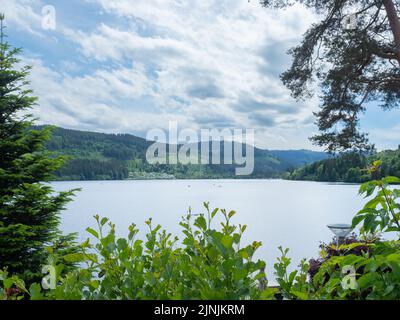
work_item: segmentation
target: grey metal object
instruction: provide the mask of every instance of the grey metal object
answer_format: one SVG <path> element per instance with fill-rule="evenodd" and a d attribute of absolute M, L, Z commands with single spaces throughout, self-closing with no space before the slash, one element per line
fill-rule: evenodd
<path fill-rule="evenodd" d="M 337 245 L 343 244 L 346 237 L 352 230 L 352 226 L 349 224 L 330 224 L 326 226 L 336 235 L 337 241 Z"/>

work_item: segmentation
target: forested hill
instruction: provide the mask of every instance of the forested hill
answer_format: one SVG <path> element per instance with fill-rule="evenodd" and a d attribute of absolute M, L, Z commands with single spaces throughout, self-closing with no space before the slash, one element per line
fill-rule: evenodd
<path fill-rule="evenodd" d="M 66 155 L 70 158 L 66 165 L 56 174 L 56 178 L 62 180 L 98 180 L 121 179 L 170 179 L 177 178 L 181 179 L 214 178 L 236 178 L 235 173 L 236 166 L 228 165 L 151 165 L 146 162 L 145 156 L 148 146 L 152 144 L 144 139 L 130 134 L 110 134 L 63 129 L 64 128 L 54 128 L 52 139 L 46 145 L 47 149 L 58 155 Z M 278 151 L 271 151 L 259 149 L 255 149 L 255 170 L 249 178 L 268 178 L 280 176 L 284 171 L 328 157 L 325 153 L 304 150 Z"/>
<path fill-rule="evenodd" d="M 373 161 L 380 160 L 382 161 L 381 168 L 381 176 L 395 176 L 400 177 L 400 149 L 398 150 L 387 150 L 367 156 L 359 154 L 351 153 L 344 154 L 338 157 L 331 158 L 313 163 L 291 171 L 285 174 L 285 178 L 293 180 L 306 180 L 315 181 L 338 182 L 360 183 L 365 182 L 371 179 L 371 175 L 365 169 L 372 164 Z"/>
<path fill-rule="evenodd" d="M 323 152 L 318 152 L 302 149 L 304 150 L 271 150 L 270 152 L 275 156 L 286 163 L 291 167 L 294 168 L 306 165 L 307 164 L 313 163 L 317 161 L 323 160 L 328 158 L 327 154 Z"/>

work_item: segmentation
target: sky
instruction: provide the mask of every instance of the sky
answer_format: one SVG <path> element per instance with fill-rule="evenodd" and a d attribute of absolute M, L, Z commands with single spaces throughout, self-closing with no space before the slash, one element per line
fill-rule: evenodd
<path fill-rule="evenodd" d="M 297 44 L 311 23 L 319 19 L 313 13 L 298 5 L 286 10 L 270 10 L 261 7 L 258 0 L 132 0 L 60 0 L 56 1 L 28 0 L 0 0 L 0 11 L 5 12 L 9 44 L 23 48 L 22 63 L 32 65 L 31 85 L 40 102 L 32 111 L 41 124 L 52 124 L 73 129 L 112 133 L 129 133 L 144 137 L 152 129 L 167 129 L 170 121 L 177 121 L 179 129 L 255 129 L 255 146 L 271 149 L 318 149 L 309 142 L 308 138 L 317 132 L 312 111 L 318 111 L 318 96 L 303 102 L 295 101 L 279 79 L 279 74 L 288 68 L 291 60 L 286 51 Z M 400 136 L 399 110 L 383 112 L 373 103 L 361 120 L 362 129 L 370 133 L 370 140 L 380 149 L 397 148 Z M 55 9 L 55 25 L 48 24 L 47 5 Z"/>

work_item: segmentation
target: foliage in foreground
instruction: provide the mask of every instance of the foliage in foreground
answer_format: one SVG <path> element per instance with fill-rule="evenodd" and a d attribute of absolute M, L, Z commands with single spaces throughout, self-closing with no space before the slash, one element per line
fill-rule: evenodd
<path fill-rule="evenodd" d="M 277 288 L 268 287 L 265 271 L 265 262 L 253 258 L 261 243 L 257 242 L 242 246 L 242 238 L 247 226 L 232 224 L 231 219 L 236 212 L 216 209 L 211 210 L 205 202 L 205 214 L 184 216 L 180 224 L 183 229 L 184 238 L 180 241 L 148 220 L 147 224 L 149 229 L 143 240 L 139 238 L 139 231 L 135 225 L 130 225 L 127 239 L 116 237 L 115 226 L 105 218 L 95 217 L 99 228 L 86 230 L 97 240 L 95 245 L 88 240 L 81 244 L 77 252 L 67 253 L 60 259 L 59 254 L 52 259 L 55 276 L 54 289 L 43 290 L 40 284 L 33 284 L 27 289 L 21 279 L 4 271 L 0 273 L 0 299 L 83 299 L 87 300 L 102 299 L 381 299 L 400 299 L 400 241 L 382 241 L 377 234 L 400 232 L 400 191 L 389 184 L 400 184 L 400 179 L 393 176 L 362 184 L 359 192 L 366 197 L 373 196 L 353 218 L 353 227 L 360 225 L 360 236 L 352 236 L 342 245 L 322 244 L 320 258 L 308 261 L 303 260 L 298 269 L 291 270 L 288 249 L 279 248 L 282 255 L 274 265 Z M 80 267 L 63 273 L 67 264 L 79 263 Z M 377 161 L 370 169 L 371 174 L 380 169 Z M 213 226 L 220 221 L 220 227 Z"/>
<path fill-rule="evenodd" d="M 116 238 L 114 225 L 105 218 L 95 217 L 98 225 L 98 231 L 88 227 L 87 231 L 99 241 L 94 246 L 87 240 L 80 247 L 80 252 L 66 255 L 63 259 L 68 262 L 81 263 L 86 265 L 64 276 L 60 275 L 62 264 L 55 265 L 57 276 L 57 287 L 44 293 L 39 284 L 34 284 L 27 290 L 21 281 L 15 278 L 6 278 L 7 274 L 3 273 L 4 296 L 10 297 L 10 288 L 12 297 L 16 298 L 20 295 L 25 295 L 33 299 L 207 299 L 258 299 L 270 297 L 275 290 L 267 288 L 264 261 L 254 261 L 253 256 L 262 243 L 254 242 L 250 245 L 241 246 L 242 235 L 247 226 L 236 226 L 231 224 L 231 219 L 236 212 L 216 209 L 212 210 L 205 203 L 206 213 L 195 217 L 190 213 L 184 217 L 181 223 L 185 237 L 178 247 L 178 239 L 174 238 L 159 226 L 153 226 L 151 220 L 146 221 L 149 229 L 144 241 L 138 238 L 139 231 L 135 225 L 130 225 L 128 239 Z M 212 225 L 218 214 L 222 216 L 221 228 L 214 229 Z"/>
<path fill-rule="evenodd" d="M 342 245 L 338 248 L 333 245 L 324 246 L 319 261 L 311 260 L 310 263 L 315 265 L 310 267 L 303 262 L 303 266 L 300 271 L 287 272 L 291 260 L 286 257 L 287 251 L 283 251 L 283 256 L 275 267 L 280 271 L 279 279 L 283 296 L 287 298 L 314 299 L 400 299 L 400 241 L 378 241 L 376 234 L 381 233 L 397 233 L 397 239 L 400 232 L 400 206 L 399 201 L 400 189 L 389 188 L 390 184 L 400 184 L 400 178 L 390 176 L 379 180 L 374 180 L 363 184 L 360 188 L 360 193 L 366 197 L 374 196 L 355 216 L 353 220 L 353 227 L 361 225 L 361 241 L 351 241 Z M 378 160 L 370 167 L 370 174 L 377 174 L 381 164 Z M 307 270 L 311 276 L 307 279 L 306 274 Z"/>

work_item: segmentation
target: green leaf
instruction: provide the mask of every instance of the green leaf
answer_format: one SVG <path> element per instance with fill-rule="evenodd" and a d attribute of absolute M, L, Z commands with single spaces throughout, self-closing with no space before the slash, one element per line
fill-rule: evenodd
<path fill-rule="evenodd" d="M 381 197 L 376 197 L 372 199 L 365 204 L 364 208 L 367 209 L 376 209 L 376 208 L 380 203 L 384 202 L 384 199 Z"/>
<path fill-rule="evenodd" d="M 109 219 L 105 217 L 103 218 L 102 218 L 100 222 L 101 226 L 104 226 L 109 220 Z"/>
<path fill-rule="evenodd" d="M 357 215 L 353 218 L 352 223 L 352 227 L 354 228 L 362 221 L 367 217 L 364 215 Z"/>
<path fill-rule="evenodd" d="M 305 292 L 297 291 L 291 291 L 292 294 L 301 300 L 307 300 L 309 299 L 309 295 Z"/>
<path fill-rule="evenodd" d="M 99 239 L 99 237 L 98 232 L 93 229 L 89 227 L 85 230 L 89 233 L 92 234 L 95 238 Z"/>
<path fill-rule="evenodd" d="M 32 300 L 43 300 L 44 298 L 44 297 L 41 291 L 41 287 L 38 283 L 34 283 L 30 286 L 29 291 L 31 301 Z"/>
<path fill-rule="evenodd" d="M 376 185 L 375 183 L 370 181 L 370 182 L 365 183 L 360 186 L 359 191 L 360 194 L 364 194 L 364 197 L 369 197 L 374 191 L 376 187 Z"/>
<path fill-rule="evenodd" d="M 243 248 L 244 249 L 239 250 L 239 252 L 238 253 L 240 257 L 246 260 L 249 260 L 250 257 L 248 252 L 247 250 Z"/>
<path fill-rule="evenodd" d="M 272 300 L 276 297 L 275 296 L 279 291 L 279 289 L 277 288 L 273 288 L 269 287 L 263 291 L 260 296 L 260 299 L 265 300 Z"/>
<path fill-rule="evenodd" d="M 236 245 L 237 244 L 239 243 L 241 239 L 241 235 L 237 233 L 234 233 L 233 236 L 233 241 Z"/>
<path fill-rule="evenodd" d="M 94 289 L 98 289 L 100 285 L 100 282 L 97 280 L 92 280 L 89 282 L 89 286 L 93 288 Z"/>
<path fill-rule="evenodd" d="M 374 161 L 373 162 L 373 166 L 376 167 L 380 166 L 382 164 L 382 160 L 376 160 Z"/>
<path fill-rule="evenodd" d="M 76 262 L 80 262 L 85 261 L 85 255 L 81 253 L 70 253 L 72 254 L 68 254 L 63 257 L 65 261 L 74 263 Z"/>
<path fill-rule="evenodd" d="M 4 280 L 3 279 L 3 284 L 5 289 L 7 289 L 11 288 L 14 284 L 14 280 L 12 278 L 8 278 Z"/>
<path fill-rule="evenodd" d="M 389 176 L 382 179 L 382 180 L 389 184 L 400 184 L 400 178 L 393 176 Z"/>
<path fill-rule="evenodd" d="M 360 288 L 364 290 L 369 288 L 369 287 L 373 286 L 376 281 L 378 277 L 379 276 L 375 273 L 369 273 L 362 275 L 357 281 L 357 282 Z"/>
<path fill-rule="evenodd" d="M 233 237 L 226 235 L 225 235 L 221 238 L 221 242 L 223 246 L 227 249 L 228 249 L 232 248 L 233 240 L 234 240 Z"/>
<path fill-rule="evenodd" d="M 299 271 L 295 270 L 291 272 L 289 276 L 289 283 L 293 283 L 294 280 L 298 272 Z"/>
<path fill-rule="evenodd" d="M 233 217 L 236 213 L 236 211 L 232 210 L 231 210 L 228 215 L 229 218 Z"/>
<path fill-rule="evenodd" d="M 117 247 L 119 251 L 123 251 L 128 245 L 127 240 L 123 238 L 121 238 L 117 240 Z"/>
<path fill-rule="evenodd" d="M 245 278 L 248 274 L 248 272 L 244 269 L 235 269 L 233 272 L 233 278 L 235 281 L 239 281 Z"/>
<path fill-rule="evenodd" d="M 200 229 L 204 231 L 207 229 L 207 223 L 205 217 L 202 215 L 200 215 L 200 216 L 196 218 L 194 225 L 198 227 Z"/>

